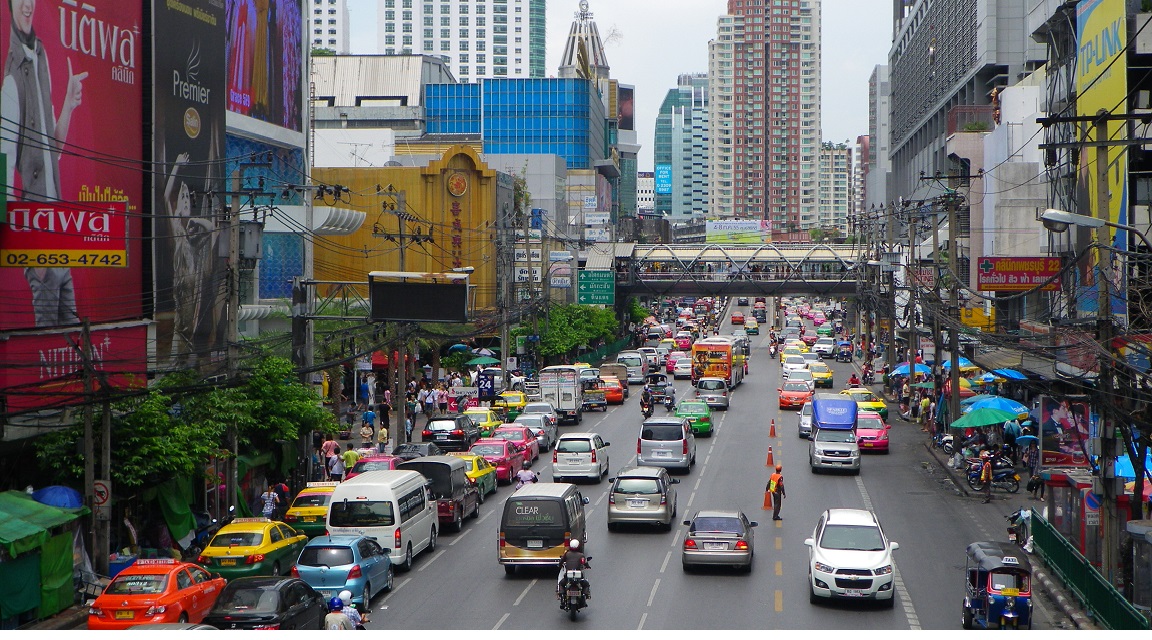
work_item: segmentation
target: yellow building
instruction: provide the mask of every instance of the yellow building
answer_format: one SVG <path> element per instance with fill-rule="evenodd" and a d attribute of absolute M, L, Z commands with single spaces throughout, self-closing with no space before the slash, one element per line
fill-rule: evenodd
<path fill-rule="evenodd" d="M 498 194 L 497 172 L 486 165 L 472 147 L 459 145 L 447 149 L 440 159 L 422 167 L 318 168 L 312 173 L 316 184 L 343 187 L 339 197 L 327 192 L 324 196 L 325 203 L 362 211 L 367 215 L 364 224 L 358 231 L 346 236 L 327 236 L 315 244 L 314 278 L 321 281 L 366 281 L 370 271 L 448 272 L 455 268 L 474 268 L 469 284 L 475 286 L 475 309 L 495 308 L 497 287 L 496 212 L 504 206 L 511 208 L 513 195 L 507 187 Z M 367 298 L 367 286 L 361 293 Z"/>

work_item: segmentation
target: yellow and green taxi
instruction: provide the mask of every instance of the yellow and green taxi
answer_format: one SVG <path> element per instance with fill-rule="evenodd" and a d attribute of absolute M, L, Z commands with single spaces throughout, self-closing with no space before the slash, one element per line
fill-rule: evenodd
<path fill-rule="evenodd" d="M 713 431 L 712 411 L 706 402 L 693 400 L 683 400 L 677 406 L 675 415 L 679 418 L 688 418 L 693 434 L 711 436 Z"/>
<path fill-rule="evenodd" d="M 759 322 L 754 318 L 750 317 L 745 320 L 744 327 L 747 335 L 759 335 Z"/>
<path fill-rule="evenodd" d="M 821 362 L 813 362 L 808 365 L 808 369 L 812 374 L 815 387 L 833 388 L 834 384 L 833 379 L 833 373 L 829 366 Z"/>
<path fill-rule="evenodd" d="M 489 408 L 481 407 L 473 407 L 465 410 L 464 415 L 467 417 L 480 429 L 482 437 L 487 437 L 498 427 L 504 423 L 499 413 Z"/>
<path fill-rule="evenodd" d="M 847 395 L 857 402 L 859 410 L 864 411 L 874 411 L 880 414 L 881 418 L 886 420 L 888 415 L 888 408 L 886 402 L 868 389 L 863 387 L 853 387 L 840 391 L 841 395 Z"/>
<path fill-rule="evenodd" d="M 284 517 L 285 523 L 310 538 L 322 535 L 326 529 L 325 523 L 330 501 L 331 495 L 338 482 L 308 482 L 305 487 L 296 497 Z"/>
<path fill-rule="evenodd" d="M 497 489 L 497 476 L 496 467 L 481 456 L 464 452 L 452 452 L 447 454 L 462 459 L 467 466 L 465 476 L 475 483 L 479 492 L 479 502 L 484 502 L 486 496 L 495 493 Z"/>
<path fill-rule="evenodd" d="M 790 347 L 795 347 L 800 349 L 801 353 L 806 353 L 810 350 L 808 345 L 801 339 L 791 339 L 785 342 L 785 348 Z"/>
<path fill-rule="evenodd" d="M 783 363 L 788 356 L 802 356 L 803 351 L 801 351 L 798 347 L 794 346 L 786 346 L 780 353 L 780 362 Z"/>
<path fill-rule="evenodd" d="M 221 528 L 213 537 L 198 558 L 198 563 L 210 572 L 215 572 L 227 579 L 248 576 L 287 575 L 308 540 L 307 536 L 296 531 L 286 524 L 261 517 L 249 518 L 238 518 Z"/>
<path fill-rule="evenodd" d="M 499 395 L 507 409 L 507 420 L 512 421 L 521 414 L 528 401 L 527 395 L 523 392 L 519 391 L 502 391 Z"/>

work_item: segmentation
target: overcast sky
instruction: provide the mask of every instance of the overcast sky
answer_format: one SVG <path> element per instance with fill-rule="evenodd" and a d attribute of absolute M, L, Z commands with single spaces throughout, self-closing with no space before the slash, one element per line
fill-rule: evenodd
<path fill-rule="evenodd" d="M 716 18 L 726 11 L 727 0 L 588 0 L 604 44 L 613 79 L 636 86 L 636 126 L 640 145 L 639 170 L 652 171 L 653 130 L 658 109 L 667 91 L 674 86 L 679 73 L 707 73 L 707 42 L 716 36 Z M 855 141 L 856 136 L 867 133 L 867 82 L 874 65 L 886 63 L 891 41 L 891 0 L 822 0 L 823 75 L 822 80 L 822 138 L 831 142 Z M 554 76 L 579 0 L 547 0 L 547 73 Z M 348 0 L 352 25 L 351 46 L 353 53 L 375 52 L 375 0 Z"/>

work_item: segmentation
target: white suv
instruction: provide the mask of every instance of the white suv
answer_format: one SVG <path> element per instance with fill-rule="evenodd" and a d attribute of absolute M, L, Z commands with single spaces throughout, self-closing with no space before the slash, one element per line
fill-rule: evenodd
<path fill-rule="evenodd" d="M 588 432 L 582 433 L 574 432 L 561 435 L 553 447 L 552 468 L 553 482 L 563 482 L 567 479 L 577 477 L 594 479 L 597 483 L 609 473 L 609 457 L 606 450 L 610 443 L 604 441 L 599 434 Z"/>
<path fill-rule="evenodd" d="M 804 541 L 810 549 L 809 571 L 810 601 L 816 603 L 829 598 L 858 600 L 863 599 L 880 600 L 887 608 L 894 605 L 894 567 L 892 552 L 900 547 L 887 539 L 874 513 L 866 510 L 852 509 L 831 509 L 822 514 L 811 537 Z"/>
<path fill-rule="evenodd" d="M 834 338 L 828 337 L 820 337 L 810 350 L 814 353 L 819 354 L 823 359 L 834 355 L 836 346 Z"/>

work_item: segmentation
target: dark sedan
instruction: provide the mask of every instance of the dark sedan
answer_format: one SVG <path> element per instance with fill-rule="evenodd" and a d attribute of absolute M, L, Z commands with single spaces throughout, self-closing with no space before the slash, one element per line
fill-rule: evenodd
<path fill-rule="evenodd" d="M 425 456 L 444 455 L 445 453 L 441 448 L 434 443 L 428 442 L 422 442 L 420 443 L 407 443 L 398 445 L 393 451 L 391 455 L 405 460 L 409 460 Z"/>
<path fill-rule="evenodd" d="M 287 630 L 322 629 L 327 607 L 323 596 L 301 579 L 272 576 L 238 577 L 228 582 L 211 610 L 203 620 L 203 624 L 226 630 Z"/>

